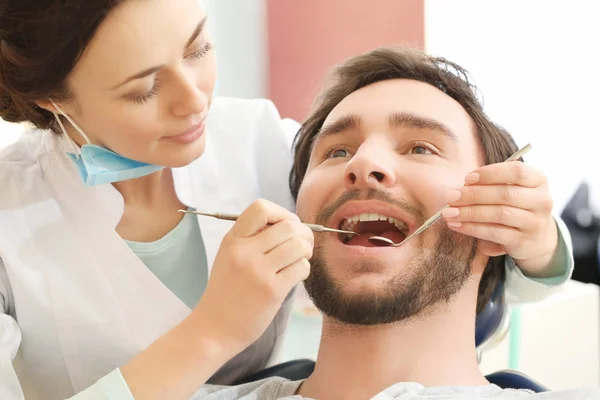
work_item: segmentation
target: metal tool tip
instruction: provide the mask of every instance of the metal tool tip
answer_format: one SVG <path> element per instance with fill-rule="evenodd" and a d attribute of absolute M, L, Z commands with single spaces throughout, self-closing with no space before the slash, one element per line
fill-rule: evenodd
<path fill-rule="evenodd" d="M 377 242 L 381 243 L 382 242 L 391 245 L 395 245 L 395 243 L 391 240 L 387 238 L 379 236 L 373 236 L 368 239 L 371 242 Z"/>

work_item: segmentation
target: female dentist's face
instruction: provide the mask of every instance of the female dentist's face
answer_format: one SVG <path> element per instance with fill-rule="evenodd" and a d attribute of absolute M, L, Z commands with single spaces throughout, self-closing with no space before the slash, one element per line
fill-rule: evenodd
<path fill-rule="evenodd" d="M 71 98 L 68 102 L 58 104 L 86 133 L 92 143 L 104 146 L 126 157 L 148 163 L 171 167 L 184 166 L 201 156 L 205 147 L 204 123 L 211 103 L 216 77 L 216 59 L 207 33 L 206 16 L 196 0 L 128 0 L 116 8 L 103 22 L 67 80 Z M 85 143 L 71 126 L 68 131 L 80 145 Z M 53 110 L 51 104 L 42 106 Z"/>

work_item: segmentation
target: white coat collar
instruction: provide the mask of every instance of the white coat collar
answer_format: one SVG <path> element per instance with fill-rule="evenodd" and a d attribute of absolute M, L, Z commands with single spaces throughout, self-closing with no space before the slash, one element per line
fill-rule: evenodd
<path fill-rule="evenodd" d="M 68 186 L 60 190 L 68 191 L 68 198 L 77 202 L 69 209 L 77 213 L 77 217 L 97 221 L 100 213 L 105 222 L 114 230 L 123 216 L 124 208 L 124 200 L 121 194 L 110 184 L 89 187 L 84 185 L 75 165 L 66 155 L 74 150 L 68 139 L 63 135 L 58 135 L 50 131 L 44 131 L 43 136 L 48 164 L 43 169 L 50 175 L 55 175 L 58 180 L 67 182 Z M 63 179 L 54 174 L 60 174 Z M 64 200 L 67 196 L 61 196 Z"/>
<path fill-rule="evenodd" d="M 80 219 L 98 222 L 98 216 L 100 212 L 105 222 L 114 230 L 122 218 L 124 210 L 124 198 L 111 184 L 107 184 L 90 187 L 84 185 L 75 166 L 65 153 L 74 151 L 67 138 L 61 135 L 57 135 L 51 132 L 43 132 L 48 137 L 46 151 L 51 164 L 44 168 L 48 171 L 62 174 L 69 183 L 69 187 L 64 189 L 69 191 L 69 198 L 77 202 L 69 208 L 79 211 L 76 217 Z M 207 135 L 205 152 L 199 159 L 184 167 L 172 169 L 176 193 L 182 203 L 197 210 L 220 211 L 221 198 L 216 170 L 214 147 L 209 135 Z M 207 263 L 210 271 L 224 233 L 224 225 L 216 220 L 204 217 L 198 217 L 207 255 Z"/>

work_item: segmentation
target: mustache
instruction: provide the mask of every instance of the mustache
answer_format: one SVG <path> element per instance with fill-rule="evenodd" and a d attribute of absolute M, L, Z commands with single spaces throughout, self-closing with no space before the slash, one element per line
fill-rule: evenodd
<path fill-rule="evenodd" d="M 363 201 L 370 200 L 375 200 L 387 203 L 395 207 L 403 210 L 415 216 L 419 225 L 426 221 L 425 207 L 418 201 L 411 203 L 404 199 L 395 197 L 385 191 L 371 188 L 366 190 L 354 189 L 345 192 L 334 201 L 319 212 L 316 218 L 316 222 L 321 225 L 325 225 L 331 217 L 340 207 L 349 202 L 355 200 L 359 200 Z"/>

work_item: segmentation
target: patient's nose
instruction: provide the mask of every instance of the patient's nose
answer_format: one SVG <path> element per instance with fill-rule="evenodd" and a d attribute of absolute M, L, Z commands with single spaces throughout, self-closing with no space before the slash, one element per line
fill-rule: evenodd
<path fill-rule="evenodd" d="M 348 189 L 353 188 L 385 188 L 394 186 L 396 179 L 389 150 L 380 144 L 374 143 L 364 143 L 348 163 L 345 170 L 345 184 Z"/>

